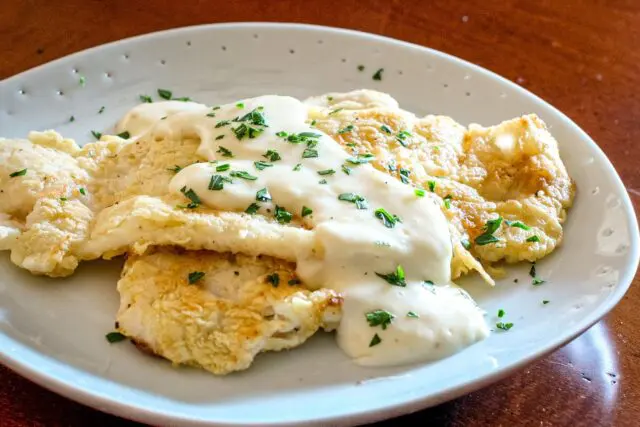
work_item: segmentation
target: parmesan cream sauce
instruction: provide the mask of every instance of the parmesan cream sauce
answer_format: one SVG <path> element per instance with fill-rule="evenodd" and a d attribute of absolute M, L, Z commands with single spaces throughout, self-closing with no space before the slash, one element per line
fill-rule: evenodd
<path fill-rule="evenodd" d="M 205 205 L 222 210 L 243 211 L 254 202 L 260 205 L 259 214 L 273 216 L 276 204 L 285 209 L 313 230 L 316 240 L 315 249 L 297 253 L 297 275 L 311 288 L 326 287 L 341 292 L 344 297 L 343 316 L 337 332 L 338 344 L 357 364 L 375 366 L 404 364 L 442 358 L 486 337 L 489 333 L 482 312 L 468 294 L 451 281 L 452 246 L 447 222 L 435 198 L 427 192 L 426 197 L 417 197 L 413 188 L 367 164 L 353 165 L 347 161 L 354 153 L 347 153 L 334 139 L 308 124 L 307 106 L 297 99 L 285 96 L 267 95 L 242 101 L 242 109 L 235 103 L 222 106 L 215 110 L 201 104 L 175 101 L 139 105 L 120 121 L 117 132 L 128 130 L 133 137 L 168 138 L 198 137 L 201 141 L 197 154 L 211 163 L 197 163 L 183 168 L 170 182 L 170 191 L 179 194 L 185 187 L 194 191 Z M 232 130 L 242 123 L 232 121 L 227 125 L 215 127 L 222 121 L 241 117 L 259 106 L 268 126 L 256 138 L 239 140 Z M 302 158 L 306 143 L 294 144 L 275 134 L 282 131 L 291 134 L 310 132 L 318 135 L 315 158 Z M 397 266 L 402 266 L 406 277 L 406 286 L 393 286 L 376 274 L 395 273 Z M 393 316 L 389 324 L 371 326 L 366 314 L 382 309 Z M 379 207 L 400 218 L 393 228 L 386 227 L 374 213 Z M 355 203 L 337 199 L 341 193 L 354 193 L 366 199 L 368 208 L 359 210 Z M 229 178 L 220 191 L 208 189 L 213 174 Z M 256 193 L 263 188 L 268 189 L 272 202 L 256 201 Z M 250 180 L 230 176 L 231 171 L 245 171 L 258 179 Z M 271 163 L 264 155 L 269 149 L 277 151 L 281 159 Z M 253 161 L 263 161 L 273 165 L 258 171 Z M 233 157 L 224 157 L 219 150 L 221 146 L 233 153 Z M 228 171 L 216 172 L 216 166 L 229 163 Z M 311 209 L 313 214 L 300 218 L 303 207 Z M 331 169 L 336 173 L 321 176 L 318 172 Z M 351 169 L 350 175 L 341 170 L 344 164 Z"/>

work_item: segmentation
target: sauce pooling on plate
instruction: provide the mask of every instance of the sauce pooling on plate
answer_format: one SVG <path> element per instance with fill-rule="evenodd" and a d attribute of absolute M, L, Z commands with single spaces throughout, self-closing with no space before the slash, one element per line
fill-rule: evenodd
<path fill-rule="evenodd" d="M 308 287 L 325 287 L 337 290 L 344 296 L 343 315 L 336 338 L 343 351 L 361 365 L 392 365 L 437 359 L 451 354 L 487 336 L 488 330 L 481 311 L 467 293 L 451 282 L 452 247 L 447 222 L 436 201 L 429 193 L 422 193 L 369 165 L 374 155 L 367 153 L 349 153 L 330 137 L 307 123 L 307 107 L 296 98 L 268 95 L 212 108 L 200 104 L 167 102 L 141 105 L 133 109 L 120 123 L 118 131 L 127 130 L 135 137 L 148 132 L 148 137 L 199 137 L 198 155 L 209 161 L 185 166 L 170 182 L 170 192 L 186 196 L 184 208 L 195 201 L 216 209 L 270 216 L 282 224 L 301 223 L 313 230 L 315 242 L 313 249 L 300 249 L 297 258 L 297 274 Z M 353 131 L 348 126 L 340 132 Z"/>

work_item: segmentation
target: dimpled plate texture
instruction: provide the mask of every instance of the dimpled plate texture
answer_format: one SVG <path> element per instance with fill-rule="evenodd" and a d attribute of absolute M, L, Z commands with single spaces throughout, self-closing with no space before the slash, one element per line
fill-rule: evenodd
<path fill-rule="evenodd" d="M 490 384 L 577 336 L 613 308 L 629 287 L 638 263 L 638 227 L 630 200 L 612 165 L 593 141 L 562 113 L 517 85 L 476 66 L 437 51 L 369 34 L 308 25 L 244 23 L 189 27 L 132 38 L 80 52 L 0 82 L 0 137 L 25 137 L 30 130 L 55 129 L 83 144 L 94 139 L 89 130 L 107 131 L 144 93 L 155 96 L 158 88 L 172 89 L 174 96 L 188 96 L 197 101 L 214 104 L 270 93 L 303 97 L 327 92 L 369 88 L 390 93 L 404 108 L 421 115 L 432 113 L 449 115 L 461 123 L 489 125 L 527 113 L 538 113 L 560 143 L 561 155 L 577 185 L 577 196 L 566 223 L 565 240 L 559 249 L 537 265 L 539 275 L 548 281 L 543 286 L 531 286 L 527 265 L 509 268 L 509 274 L 491 290 L 475 276 L 460 281 L 487 313 L 488 324 L 495 325 L 497 309 L 503 308 L 515 326 L 509 332 L 499 332 L 451 357 L 429 364 L 377 369 L 357 367 L 338 349 L 331 334 L 321 334 L 294 351 L 259 356 L 250 370 L 220 378 L 195 369 L 173 368 L 167 362 L 144 355 L 126 343 L 109 345 L 103 336 L 112 329 L 119 301 L 115 286 L 122 261 L 85 263 L 70 279 L 37 278 L 13 266 L 4 252 L 0 257 L 0 358 L 4 364 L 45 387 L 101 410 L 152 424 L 195 425 L 297 425 L 303 423 L 322 425 L 352 425 L 383 419 L 435 405 Z M 373 81 L 372 74 L 384 67 L 382 81 Z"/>

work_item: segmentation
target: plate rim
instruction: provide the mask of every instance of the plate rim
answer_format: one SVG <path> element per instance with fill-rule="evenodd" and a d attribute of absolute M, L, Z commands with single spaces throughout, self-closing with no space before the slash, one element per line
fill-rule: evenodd
<path fill-rule="evenodd" d="M 630 239 L 629 252 L 631 262 L 618 280 L 614 291 L 570 332 L 558 335 L 552 342 L 516 362 L 503 365 L 502 369 L 467 380 L 455 387 L 436 395 L 415 397 L 396 404 L 380 406 L 375 409 L 330 417 L 284 422 L 256 423 L 231 423 L 167 413 L 157 408 L 150 408 L 139 404 L 119 401 L 94 390 L 57 378 L 42 371 L 30 363 L 21 361 L 0 347 L 0 363 L 20 375 L 50 391 L 103 412 L 144 423 L 152 422 L 159 425 L 175 422 L 190 426 L 236 427 L 240 425 L 267 426 L 325 425 L 329 424 L 337 426 L 370 423 L 426 409 L 478 390 L 507 377 L 538 359 L 545 356 L 579 336 L 609 313 L 622 299 L 630 287 L 636 274 L 640 260 L 639 240 L 640 236 L 637 217 L 630 197 L 615 167 L 604 152 L 587 133 L 570 118 L 547 101 L 527 89 L 492 71 L 459 57 L 429 47 L 383 35 L 340 27 L 292 22 L 232 21 L 228 22 L 202 24 L 178 27 L 141 34 L 90 47 L 33 67 L 0 81 L 0 86 L 9 84 L 41 69 L 109 47 L 142 39 L 224 28 L 250 29 L 282 29 L 322 31 L 340 35 L 361 37 L 398 46 L 412 48 L 467 67 L 475 72 L 496 80 L 525 96 L 530 97 L 546 106 L 589 146 L 591 152 L 608 167 L 607 175 L 612 175 L 613 187 L 617 190 L 624 213 L 630 224 L 629 235 Z M 4 333 L 0 333 L 0 341 L 7 340 L 38 356 L 45 357 L 42 353 L 28 348 Z"/>

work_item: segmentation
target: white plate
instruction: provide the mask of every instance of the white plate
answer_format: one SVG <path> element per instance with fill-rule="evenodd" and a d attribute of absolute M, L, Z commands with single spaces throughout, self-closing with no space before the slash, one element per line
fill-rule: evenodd
<path fill-rule="evenodd" d="M 638 227 L 630 200 L 612 165 L 592 140 L 563 114 L 522 88 L 476 66 L 433 50 L 377 36 L 316 26 L 250 23 L 202 26 L 168 31 L 117 42 L 69 56 L 3 81 L 0 86 L 0 136 L 24 137 L 29 130 L 54 128 L 82 143 L 92 140 L 89 130 L 106 130 L 144 94 L 154 94 L 157 88 L 170 88 L 176 96 L 190 96 L 199 101 L 215 104 L 271 92 L 299 97 L 366 87 L 391 93 L 406 109 L 419 113 L 448 114 L 464 124 L 472 122 L 488 125 L 534 111 L 547 123 L 560 144 L 562 156 L 579 191 L 567 223 L 563 246 L 537 266 L 540 275 L 549 281 L 541 286 L 531 287 L 526 265 L 515 269 L 493 289 L 486 289 L 475 276 L 463 282 L 482 307 L 492 313 L 503 307 L 516 326 L 509 332 L 497 333 L 451 357 L 431 364 L 380 369 L 356 367 L 340 352 L 330 335 L 316 337 L 300 348 L 286 353 L 261 355 L 249 371 L 221 378 L 191 369 L 172 369 L 166 362 L 142 355 L 132 345 L 108 345 L 103 335 L 112 329 L 118 301 L 115 285 L 121 263 L 98 262 L 86 264 L 70 279 L 56 280 L 34 277 L 10 264 L 5 253 L 0 260 L 0 354 L 4 364 L 40 384 L 66 396 L 108 412 L 154 424 L 207 425 L 294 425 L 305 422 L 345 425 L 368 422 L 425 408 L 488 385 L 570 340 L 596 322 L 620 300 L 630 284 L 638 265 Z M 374 70 L 384 67 L 383 81 L 371 80 Z M 86 86 L 79 85 L 80 75 L 86 78 Z M 366 71 L 358 72 L 357 65 L 366 65 Z"/>

